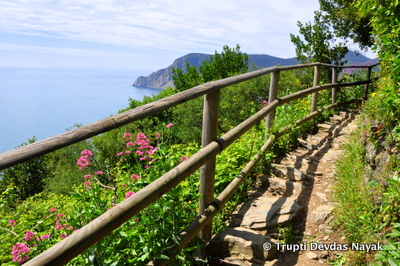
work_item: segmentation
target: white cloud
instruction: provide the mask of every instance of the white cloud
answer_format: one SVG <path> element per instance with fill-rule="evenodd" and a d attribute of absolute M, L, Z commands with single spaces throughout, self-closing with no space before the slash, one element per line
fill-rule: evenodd
<path fill-rule="evenodd" d="M 177 57 L 189 52 L 199 52 L 212 53 L 216 50 L 221 50 L 224 44 L 233 46 L 239 43 L 243 51 L 249 53 L 266 53 L 278 56 L 289 57 L 294 56 L 294 48 L 290 42 L 289 33 L 297 33 L 297 20 L 306 21 L 313 19 L 313 11 L 318 8 L 318 0 L 288 0 L 272 1 L 250 0 L 243 3 L 231 0 L 213 1 L 209 0 L 199 1 L 190 0 L 154 1 L 89 0 L 84 2 L 76 0 L 46 1 L 39 1 L 17 0 L 10 2 L 0 0 L 0 32 L 10 32 L 22 34 L 58 36 L 67 40 L 82 41 L 129 47 L 140 51 L 140 56 L 145 56 L 144 51 L 148 51 L 149 58 L 157 54 L 164 57 L 159 62 L 171 61 Z M 43 43 L 43 48 L 49 44 Z"/>

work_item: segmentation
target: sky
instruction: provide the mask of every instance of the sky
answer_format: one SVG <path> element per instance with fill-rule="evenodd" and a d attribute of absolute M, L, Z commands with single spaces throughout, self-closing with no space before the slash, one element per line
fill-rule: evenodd
<path fill-rule="evenodd" d="M 285 58 L 295 57 L 295 49 L 290 40 L 290 33 L 298 34 L 297 21 L 307 22 L 313 20 L 313 12 L 319 8 L 318 0 L 248 0 L 244 1 L 228 0 L 123 0 L 0 0 L 0 67 L 80 68 L 108 69 L 156 70 L 167 67 L 177 58 L 193 52 L 212 54 L 216 51 L 220 52 L 225 44 L 232 48 L 239 44 L 242 52 L 249 54 L 265 54 Z"/>

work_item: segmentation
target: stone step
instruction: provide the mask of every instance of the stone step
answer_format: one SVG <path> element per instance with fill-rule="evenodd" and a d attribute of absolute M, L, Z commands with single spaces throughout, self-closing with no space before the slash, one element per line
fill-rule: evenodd
<path fill-rule="evenodd" d="M 210 265 L 275 265 L 273 264 L 265 264 L 270 260 L 274 260 L 277 251 L 275 242 L 277 241 L 272 239 L 271 238 L 260 233 L 247 228 L 239 227 L 231 227 L 224 230 L 211 239 L 207 246 L 207 254 L 210 254 L 213 258 L 212 260 L 214 264 Z M 263 248 L 267 246 L 269 248 Z"/>
<path fill-rule="evenodd" d="M 277 225 L 287 223 L 291 221 L 298 215 L 302 208 L 297 202 L 297 197 L 269 197 L 261 196 L 245 202 L 234 216 L 231 223 L 231 226 L 236 227 L 243 227 L 255 230 L 263 230 L 277 226 Z"/>
<path fill-rule="evenodd" d="M 300 170 L 294 167 L 272 163 L 271 165 L 271 169 L 274 174 L 278 177 L 280 177 L 287 180 L 293 181 L 297 181 L 312 180 L 314 177 L 313 173 L 304 173 Z"/>

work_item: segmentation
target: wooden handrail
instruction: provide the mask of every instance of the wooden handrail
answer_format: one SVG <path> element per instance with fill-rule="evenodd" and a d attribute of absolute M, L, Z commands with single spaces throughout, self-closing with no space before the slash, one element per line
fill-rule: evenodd
<path fill-rule="evenodd" d="M 318 63 L 310 63 L 291 66 L 276 66 L 263 69 L 228 78 L 216 81 L 209 82 L 192 88 L 176 94 L 142 106 L 121 113 L 57 135 L 52 137 L 23 146 L 0 154 L 0 171 L 14 165 L 27 161 L 31 159 L 51 152 L 89 138 L 144 118 L 193 99 L 219 89 L 271 73 L 277 71 L 290 70 L 315 66 L 320 65 L 329 67 L 346 68 L 346 66 L 340 66 Z M 347 68 L 371 68 L 379 65 L 375 64 L 370 66 L 347 66 Z"/>
<path fill-rule="evenodd" d="M 0 154 L 0 170 L 77 142 L 167 109 L 171 107 L 198 97 L 205 95 L 204 127 L 208 127 L 210 132 L 203 132 L 203 147 L 195 154 L 135 194 L 114 207 L 74 233 L 26 263 L 25 265 L 63 265 L 103 238 L 174 187 L 202 166 L 206 164 L 203 170 L 208 172 L 204 175 L 214 175 L 215 159 L 216 155 L 225 149 L 269 114 L 273 114 L 277 107 L 310 94 L 315 94 L 320 91 L 335 88 L 370 84 L 371 80 L 355 82 L 317 85 L 301 91 L 275 99 L 259 111 L 222 136 L 217 138 L 215 130 L 217 117 L 215 108 L 219 105 L 219 89 L 270 73 L 279 73 L 279 71 L 309 67 L 319 68 L 322 66 L 335 67 L 339 66 L 317 63 L 311 63 L 294 66 L 272 67 L 217 81 L 209 82 L 157 101 L 116 115 L 50 138 Z M 193 222 L 199 225 L 185 237 L 183 243 L 188 241 L 189 234 L 191 238 L 202 229 L 209 228 L 201 234 L 207 240 L 211 229 L 210 222 L 213 215 L 207 217 L 210 207 L 219 210 L 241 182 L 230 185 L 215 199 L 212 185 L 203 182 L 213 182 L 213 178 L 204 178 L 202 185 L 205 200 L 202 204 L 200 219 L 206 219 L 201 222 Z M 324 110 L 324 108 L 310 114 L 296 123 L 304 122 L 304 119 L 310 119 Z M 273 141 L 268 139 L 261 149 L 261 153 L 266 151 Z M 248 167 L 254 167 L 260 158 L 255 158 Z M 242 174 L 241 180 L 246 178 L 248 174 Z M 358 66 L 370 69 L 374 66 Z M 328 107 L 332 108 L 340 104 L 336 103 Z M 275 136 L 280 137 L 281 130 Z M 275 77 L 279 79 L 279 74 Z M 189 227 L 193 227 L 192 223 Z"/>

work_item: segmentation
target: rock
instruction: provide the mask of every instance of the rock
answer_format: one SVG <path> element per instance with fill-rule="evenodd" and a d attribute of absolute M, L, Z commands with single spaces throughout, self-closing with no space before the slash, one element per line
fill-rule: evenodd
<path fill-rule="evenodd" d="M 268 178 L 269 185 L 272 186 L 278 186 L 286 189 L 297 190 L 298 190 L 299 193 L 305 188 L 303 184 L 296 182 L 285 180 L 284 180 L 280 178 Z"/>
<path fill-rule="evenodd" d="M 227 257 L 231 257 L 237 260 L 254 261 L 264 261 L 271 260 L 275 257 L 276 251 L 276 244 L 273 242 L 266 236 L 249 229 L 240 227 L 236 227 L 234 228 L 228 228 L 224 230 L 211 239 L 207 247 L 207 251 L 212 257 L 223 255 Z M 267 250 L 263 247 L 267 244 L 271 248 Z"/>
<path fill-rule="evenodd" d="M 335 208 L 331 205 L 322 205 L 318 207 L 311 213 L 310 217 L 310 221 L 313 223 L 323 223 L 328 216 L 332 211 Z"/>
<path fill-rule="evenodd" d="M 279 224 L 285 223 L 290 221 L 298 215 L 302 208 L 295 199 L 288 197 L 277 198 L 267 197 L 259 197 L 251 203 L 251 207 L 243 209 L 247 211 L 244 214 L 242 213 L 243 218 L 241 222 L 242 227 L 250 228 L 256 230 L 261 230 L 273 227 Z"/>
<path fill-rule="evenodd" d="M 319 197 L 321 200 L 325 202 L 326 201 L 328 201 L 325 194 L 323 193 L 317 192 L 315 195 Z"/>
<path fill-rule="evenodd" d="M 306 148 L 310 150 L 314 150 L 318 149 L 318 146 L 311 144 L 299 138 L 297 139 L 300 144 Z"/>
<path fill-rule="evenodd" d="M 307 252 L 306 255 L 309 259 L 314 260 L 318 260 L 319 257 L 318 254 L 317 254 L 313 252 Z"/>
<path fill-rule="evenodd" d="M 271 169 L 276 176 L 281 177 L 285 179 L 289 179 L 291 181 L 299 181 L 309 179 L 311 178 L 296 168 L 293 167 L 276 164 L 271 164 L 272 168 L 273 169 Z"/>

